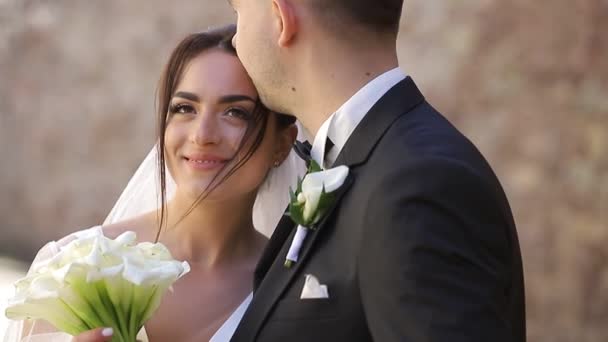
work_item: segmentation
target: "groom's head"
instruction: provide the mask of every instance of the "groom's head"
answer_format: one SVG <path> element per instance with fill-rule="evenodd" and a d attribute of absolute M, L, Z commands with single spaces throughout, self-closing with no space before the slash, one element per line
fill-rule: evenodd
<path fill-rule="evenodd" d="M 315 54 L 326 53 L 330 50 L 338 54 L 347 54 L 351 52 L 367 52 L 371 49 L 394 49 L 404 0 L 228 0 L 238 14 L 237 33 L 233 41 L 240 58 L 253 80 L 264 103 L 274 110 L 286 112 L 290 109 L 283 105 L 294 88 L 293 80 L 307 71 L 301 69 L 314 67 Z"/>

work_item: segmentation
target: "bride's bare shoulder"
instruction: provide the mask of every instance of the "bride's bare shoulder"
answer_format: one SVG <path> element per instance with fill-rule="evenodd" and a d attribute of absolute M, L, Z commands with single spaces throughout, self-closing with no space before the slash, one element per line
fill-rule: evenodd
<path fill-rule="evenodd" d="M 158 227 L 156 212 L 151 212 L 133 218 L 102 226 L 103 232 L 107 237 L 114 238 L 127 231 L 134 231 L 137 235 L 137 240 L 141 242 L 144 241 L 154 241 Z"/>

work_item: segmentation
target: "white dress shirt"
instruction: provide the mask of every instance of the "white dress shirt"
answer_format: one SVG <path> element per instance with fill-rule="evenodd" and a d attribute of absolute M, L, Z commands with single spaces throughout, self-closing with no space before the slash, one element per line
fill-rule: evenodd
<path fill-rule="evenodd" d="M 331 167 L 337 158 L 342 149 L 355 129 L 369 111 L 379 99 L 394 86 L 406 77 L 403 71 L 397 67 L 378 76 L 363 87 L 356 93 L 324 122 L 315 136 L 311 152 L 312 158 L 325 168 Z M 324 158 L 325 152 L 325 144 L 328 137 L 333 142 L 333 146 Z"/>

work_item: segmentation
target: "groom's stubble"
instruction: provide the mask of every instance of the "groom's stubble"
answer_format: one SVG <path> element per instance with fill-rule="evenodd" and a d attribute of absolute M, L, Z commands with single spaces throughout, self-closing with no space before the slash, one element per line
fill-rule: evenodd
<path fill-rule="evenodd" d="M 286 67 L 279 58 L 279 47 L 276 43 L 275 38 L 277 34 L 272 26 L 273 22 L 271 9 L 267 6 L 272 1 L 248 0 L 252 2 L 242 5 L 237 28 L 237 35 L 233 41 L 239 57 L 257 90 L 261 101 L 269 109 L 276 112 L 290 114 L 285 100 L 287 91 Z"/>
<path fill-rule="evenodd" d="M 312 132 L 319 123 L 307 124 L 304 119 L 319 112 L 323 114 L 333 109 L 342 97 L 340 90 L 352 87 L 351 83 L 356 83 L 355 88 L 384 71 L 394 67 L 392 61 L 385 66 L 380 62 L 392 58 L 396 38 L 403 0 L 239 0 L 235 5 L 238 15 L 238 25 L 235 43 L 238 54 L 258 91 L 261 101 L 273 111 L 297 116 Z M 286 15 L 276 8 L 278 2 L 294 12 L 285 14 L 298 16 L 292 25 L 293 40 L 286 46 L 281 46 L 279 42 L 282 27 L 280 15 Z M 349 77 L 364 69 L 364 75 Z M 332 94 L 338 88 L 338 94 Z"/>

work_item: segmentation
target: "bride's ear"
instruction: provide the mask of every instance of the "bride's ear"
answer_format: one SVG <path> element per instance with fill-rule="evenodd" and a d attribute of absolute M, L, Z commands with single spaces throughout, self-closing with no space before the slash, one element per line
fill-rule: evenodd
<path fill-rule="evenodd" d="M 278 39 L 277 43 L 282 47 L 285 47 L 292 43 L 295 38 L 298 28 L 298 22 L 296 14 L 296 9 L 290 0 L 273 0 L 273 10 L 278 31 Z"/>
<path fill-rule="evenodd" d="M 287 158 L 292 149 L 298 133 L 298 127 L 294 124 L 292 124 L 287 127 L 282 129 L 278 132 L 277 142 L 275 152 L 275 160 L 281 163 Z"/>

